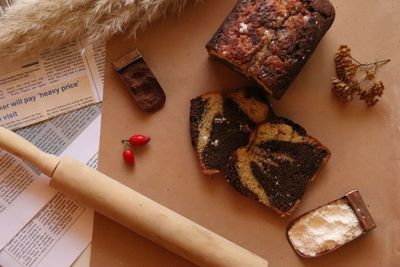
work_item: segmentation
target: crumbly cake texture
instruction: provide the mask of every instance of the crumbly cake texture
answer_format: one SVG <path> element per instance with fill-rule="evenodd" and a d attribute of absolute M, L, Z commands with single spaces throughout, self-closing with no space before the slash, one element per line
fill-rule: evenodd
<path fill-rule="evenodd" d="M 197 152 L 201 165 L 201 169 L 204 174 L 210 175 L 223 172 L 228 164 L 229 159 L 233 154 L 237 148 L 248 144 L 250 134 L 257 124 L 263 122 L 269 117 L 273 115 L 265 93 L 261 90 L 256 88 L 255 89 L 235 90 L 226 94 L 214 93 L 207 93 L 191 100 L 190 119 L 190 131 L 192 144 Z"/>
<path fill-rule="evenodd" d="M 284 118 L 276 118 L 271 121 L 260 124 L 254 131 L 251 136 L 249 145 L 238 149 L 230 160 L 228 166 L 226 174 L 227 180 L 236 190 L 245 195 L 253 198 L 276 211 L 283 217 L 289 215 L 296 208 L 305 192 L 307 186 L 314 178 L 317 172 L 328 160 L 330 156 L 329 150 L 314 138 L 308 135 L 302 127 Z"/>
<path fill-rule="evenodd" d="M 206 46 L 209 53 L 227 63 L 237 70 L 256 82 L 277 99 L 281 98 L 290 84 L 298 74 L 317 46 L 323 36 L 333 23 L 335 16 L 335 12 L 331 3 L 327 0 L 239 0 L 225 20 Z"/>

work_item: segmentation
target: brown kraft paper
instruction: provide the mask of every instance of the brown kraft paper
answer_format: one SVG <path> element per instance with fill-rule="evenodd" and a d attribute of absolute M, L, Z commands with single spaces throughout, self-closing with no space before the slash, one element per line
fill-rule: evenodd
<path fill-rule="evenodd" d="M 336 20 L 300 74 L 280 101 L 272 100 L 275 113 L 289 118 L 303 126 L 309 133 L 332 150 L 332 158 L 309 187 L 299 207 L 291 217 L 282 219 L 273 211 L 238 193 L 221 177 L 208 178 L 202 175 L 195 153 L 190 143 L 189 128 L 189 115 L 190 99 L 208 91 L 236 88 L 251 84 L 243 76 L 224 65 L 208 57 L 204 46 L 234 5 L 235 0 L 219 0 L 191 4 L 178 16 L 171 16 L 164 20 L 153 24 L 135 40 L 126 40 L 124 36 L 114 38 L 108 45 L 100 157 L 100 170 L 141 193 L 268 260 L 271 266 L 296 266 L 353 267 L 397 266 L 400 262 L 400 202 L 399 161 L 400 157 L 399 118 L 400 89 L 398 84 L 400 69 L 400 37 L 398 33 L 400 2 L 396 0 L 377 1 L 367 0 L 332 0 L 336 10 Z M 286 223 L 298 215 L 342 196 L 351 189 L 359 189 L 378 227 L 373 231 L 330 254 L 314 259 L 302 259 L 293 252 L 285 236 Z M 107 266 L 194 266 L 188 262 L 98 214 L 95 217 L 91 265 L 96 267 Z M 390 63 L 378 69 L 377 78 L 384 81 L 386 87 L 384 96 L 374 108 L 368 108 L 357 100 L 349 104 L 341 104 L 330 92 L 330 80 L 334 73 L 333 57 L 340 44 L 348 44 L 353 50 L 352 55 L 360 61 L 369 62 L 380 59 L 392 58 Z M 138 108 L 110 63 L 137 47 L 166 93 L 166 103 L 162 110 L 154 114 L 145 113 Z M 123 148 L 119 139 L 127 138 L 134 133 L 148 134 L 153 140 L 145 147 L 135 149 L 137 165 L 133 168 L 125 164 L 121 156 Z"/>

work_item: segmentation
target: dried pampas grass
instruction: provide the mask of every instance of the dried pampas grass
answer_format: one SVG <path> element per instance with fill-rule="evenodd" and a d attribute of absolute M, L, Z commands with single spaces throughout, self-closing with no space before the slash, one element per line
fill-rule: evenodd
<path fill-rule="evenodd" d="M 89 45 L 97 41 L 109 39 L 112 35 L 126 31 L 134 35 L 138 29 L 142 29 L 151 22 L 162 17 L 170 12 L 179 12 L 189 0 L 17 0 L 0 18 L 0 57 L 12 57 L 41 52 L 45 49 L 55 48 L 66 42 L 80 38 L 85 38 Z"/>

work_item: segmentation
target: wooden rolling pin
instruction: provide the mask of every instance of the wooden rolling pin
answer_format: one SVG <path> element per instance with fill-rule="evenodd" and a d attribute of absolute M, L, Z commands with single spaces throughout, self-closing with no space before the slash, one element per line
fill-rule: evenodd
<path fill-rule="evenodd" d="M 148 239 L 160 245 L 176 254 L 200 266 L 253 267 L 268 267 L 268 262 L 264 259 L 165 207 L 105 175 L 69 157 L 60 158 L 56 156 L 45 153 L 29 142 L 11 131 L 0 127 L 0 147 L 37 167 L 46 175 L 51 177 L 50 185 L 56 189 L 92 208 L 98 212 Z"/>

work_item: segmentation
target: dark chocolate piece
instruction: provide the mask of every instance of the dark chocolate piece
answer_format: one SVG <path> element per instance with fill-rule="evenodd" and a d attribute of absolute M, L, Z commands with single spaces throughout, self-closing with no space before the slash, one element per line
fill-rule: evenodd
<path fill-rule="evenodd" d="M 358 190 L 353 190 L 346 194 L 345 198 L 346 197 L 349 203 L 359 220 L 365 232 L 369 231 L 375 228 L 377 226 L 376 225 L 373 219 L 368 210 L 366 205 L 363 200 Z"/>
<path fill-rule="evenodd" d="M 226 62 L 237 70 L 256 82 L 277 99 L 281 98 L 290 84 L 298 74 L 317 46 L 323 36 L 334 21 L 335 13 L 333 6 L 328 0 L 312 0 L 308 1 L 298 0 L 285 1 L 273 0 L 248 1 L 239 0 L 225 20 L 206 46 L 209 53 Z"/>
<path fill-rule="evenodd" d="M 354 190 L 349 192 L 343 197 L 316 208 L 301 215 L 290 222 L 287 227 L 286 235 L 289 242 L 294 251 L 300 256 L 306 258 L 312 258 L 324 255 L 338 249 L 356 239 L 364 235 L 376 227 L 376 225 L 365 204 L 358 190 Z M 301 240 L 306 238 L 308 228 L 313 232 L 318 233 L 319 246 L 315 246 L 311 240 Z M 324 233 L 330 236 L 325 239 L 327 243 L 322 243 Z M 325 233 L 317 229 L 313 229 L 320 226 L 320 229 L 324 229 Z M 313 245 L 318 251 L 313 252 Z M 346 222 L 347 224 L 347 231 L 344 230 Z M 298 244 L 295 239 L 301 239 Z M 297 226 L 299 230 L 292 230 Z M 335 229 L 336 222 L 338 229 Z M 333 235 L 337 240 L 332 237 L 331 232 Z M 297 245 L 299 244 L 303 247 L 301 248 Z M 338 216 L 336 220 L 335 222 L 335 216 Z M 312 215 L 315 218 L 312 220 Z M 318 222 L 313 224 L 313 221 Z"/>
<path fill-rule="evenodd" d="M 154 75 L 149 68 L 138 50 L 135 50 L 112 63 L 124 82 L 124 84 L 128 87 L 131 94 L 138 105 L 143 110 L 149 112 L 154 112 L 160 110 L 164 106 L 166 98 L 165 94 L 163 90 Z"/>

